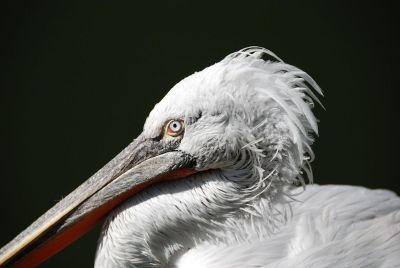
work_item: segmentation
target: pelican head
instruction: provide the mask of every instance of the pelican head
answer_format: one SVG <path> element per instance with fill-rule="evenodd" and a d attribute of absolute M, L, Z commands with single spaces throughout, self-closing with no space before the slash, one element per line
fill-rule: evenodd
<path fill-rule="evenodd" d="M 250 47 L 231 54 L 219 62 L 180 81 L 168 93 L 153 109 L 145 122 L 143 132 L 117 156 L 74 191 L 58 203 L 12 241 L 0 250 L 0 265 L 13 265 L 21 267 L 35 266 L 56 253 L 84 234 L 102 219 L 106 218 L 98 246 L 96 265 L 107 267 L 114 265 L 153 267 L 166 263 L 206 237 L 213 237 L 218 230 L 217 226 L 234 224 L 233 218 L 248 218 L 257 214 L 257 207 L 261 204 L 271 209 L 270 218 L 274 218 L 271 204 L 288 200 L 288 189 L 312 178 L 309 165 L 313 155 L 310 146 L 313 141 L 313 133 L 317 134 L 317 122 L 311 110 L 316 97 L 313 92 L 322 93 L 315 81 L 303 71 L 282 61 L 271 52 L 262 48 Z M 265 60 L 266 55 L 274 60 Z"/>

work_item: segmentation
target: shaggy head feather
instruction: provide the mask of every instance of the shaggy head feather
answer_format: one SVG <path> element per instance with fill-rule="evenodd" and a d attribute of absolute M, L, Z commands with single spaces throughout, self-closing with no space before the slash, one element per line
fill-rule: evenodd
<path fill-rule="evenodd" d="M 281 183 L 295 183 L 299 180 L 304 183 L 301 170 L 306 170 L 312 180 L 308 163 L 312 158 L 313 154 L 310 146 L 313 142 L 312 133 L 318 133 L 317 121 L 312 112 L 313 100 L 318 100 L 313 92 L 322 93 L 315 81 L 307 74 L 299 69 L 283 62 L 271 52 L 263 48 L 251 47 L 231 54 L 221 61 L 184 79 L 176 85 L 154 109 L 149 116 L 144 127 L 144 134 L 150 136 L 158 136 L 167 120 L 180 118 L 186 122 L 185 134 L 178 149 L 193 155 L 198 159 L 197 169 L 221 169 L 237 173 L 236 179 L 251 189 L 265 190 L 269 186 L 281 189 Z M 278 61 L 263 60 L 263 56 L 271 56 Z M 228 177 L 233 177 L 230 172 Z"/>

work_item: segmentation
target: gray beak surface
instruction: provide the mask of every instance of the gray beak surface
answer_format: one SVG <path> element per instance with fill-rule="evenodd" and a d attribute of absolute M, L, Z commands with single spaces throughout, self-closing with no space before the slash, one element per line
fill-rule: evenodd
<path fill-rule="evenodd" d="M 178 179 L 196 173 L 194 160 L 191 156 L 180 151 L 176 151 L 173 146 L 169 146 L 156 139 L 145 139 L 140 136 L 106 165 L 71 193 L 55 205 L 9 243 L 0 249 L 0 267 L 35 267 L 67 246 L 82 236 L 98 223 L 114 208 L 122 202 L 150 185 L 160 181 Z"/>

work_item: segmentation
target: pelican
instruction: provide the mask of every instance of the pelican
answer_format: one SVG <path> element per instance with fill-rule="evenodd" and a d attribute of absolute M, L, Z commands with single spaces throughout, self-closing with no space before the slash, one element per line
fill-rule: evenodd
<path fill-rule="evenodd" d="M 103 226 L 97 248 L 94 267 L 175 267 L 180 268 L 291 267 L 400 267 L 400 198 L 394 193 L 387 190 L 372 190 L 361 187 L 332 185 L 328 186 L 305 185 L 313 180 L 310 164 L 314 157 L 311 146 L 318 133 L 317 120 L 311 110 L 322 92 L 318 85 L 306 72 L 284 62 L 266 48 L 250 47 L 231 54 L 219 62 L 184 79 L 174 86 L 149 114 L 141 134 L 118 155 L 84 183 L 54 206 L 19 235 L 0 250 L 0 267 L 35 267 L 76 240 L 103 220 Z"/>

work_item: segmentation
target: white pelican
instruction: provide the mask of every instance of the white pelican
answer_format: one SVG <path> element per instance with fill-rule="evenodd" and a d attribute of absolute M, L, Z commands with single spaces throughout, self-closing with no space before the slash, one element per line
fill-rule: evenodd
<path fill-rule="evenodd" d="M 160 103 L 155 106 L 145 123 L 143 133 L 109 163 L 56 205 L 0 250 L 0 266 L 34 267 L 61 250 L 106 217 L 98 246 L 95 262 L 95 267 L 206 267 L 210 268 L 243 267 L 400 267 L 400 198 L 393 193 L 385 190 L 373 190 L 350 186 L 307 186 L 304 191 L 305 181 L 313 179 L 309 164 L 313 157 L 311 147 L 313 136 L 317 134 L 317 121 L 311 110 L 317 94 L 322 94 L 316 82 L 302 70 L 283 62 L 267 49 L 251 47 L 229 55 L 221 61 L 186 78 L 173 87 Z M 273 61 L 262 59 L 266 55 L 273 57 Z"/>

